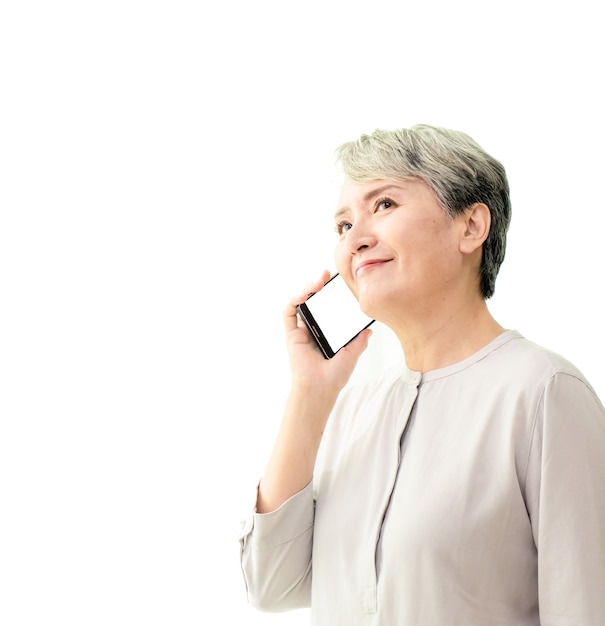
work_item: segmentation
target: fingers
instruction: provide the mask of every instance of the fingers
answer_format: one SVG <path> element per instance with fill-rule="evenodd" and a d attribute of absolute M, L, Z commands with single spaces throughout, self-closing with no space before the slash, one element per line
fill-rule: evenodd
<path fill-rule="evenodd" d="M 372 334 L 372 330 L 370 328 L 366 328 L 361 332 L 350 342 L 339 351 L 339 353 L 343 352 L 354 357 L 356 361 L 365 350 L 368 346 L 369 340 Z"/>
<path fill-rule="evenodd" d="M 320 278 L 310 283 L 297 295 L 291 298 L 284 312 L 284 319 L 287 331 L 288 330 L 296 328 L 298 324 L 297 311 L 297 306 L 307 300 L 311 294 L 315 293 L 321 290 L 330 277 L 330 273 L 328 270 L 324 270 Z"/>
<path fill-rule="evenodd" d="M 307 285 L 299 296 L 304 298 L 301 301 L 301 302 L 306 300 L 310 295 L 319 291 L 322 289 L 331 276 L 329 270 L 323 270 L 321 277 L 312 282 Z M 297 303 L 300 304 L 300 302 Z"/>

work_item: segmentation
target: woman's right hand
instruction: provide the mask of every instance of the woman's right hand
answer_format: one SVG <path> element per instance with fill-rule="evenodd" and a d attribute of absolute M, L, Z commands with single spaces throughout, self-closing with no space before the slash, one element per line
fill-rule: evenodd
<path fill-rule="evenodd" d="M 325 270 L 320 278 L 306 286 L 302 292 L 290 300 L 284 312 L 284 323 L 286 335 L 286 342 L 289 355 L 293 387 L 306 388 L 315 392 L 324 392 L 337 395 L 348 381 L 361 354 L 366 349 L 371 333 L 370 329 L 365 330 L 346 346 L 342 348 L 330 359 L 326 359 L 316 344 L 310 332 L 297 313 L 297 306 L 306 301 L 311 293 L 315 293 L 321 290 L 330 277 L 329 271 Z"/>

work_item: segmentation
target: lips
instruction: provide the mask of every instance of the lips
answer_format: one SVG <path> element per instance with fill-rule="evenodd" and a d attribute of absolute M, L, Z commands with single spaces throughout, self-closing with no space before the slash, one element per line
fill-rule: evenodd
<path fill-rule="evenodd" d="M 383 265 L 392 259 L 370 259 L 362 262 L 357 265 L 354 270 L 355 275 L 358 276 L 361 274 L 368 272 L 374 269 Z"/>

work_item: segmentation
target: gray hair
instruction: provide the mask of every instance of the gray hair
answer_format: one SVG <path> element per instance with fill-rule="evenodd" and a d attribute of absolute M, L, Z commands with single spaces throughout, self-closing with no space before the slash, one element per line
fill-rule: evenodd
<path fill-rule="evenodd" d="M 484 243 L 480 269 L 480 289 L 484 299 L 490 298 L 494 294 L 496 277 L 505 256 L 506 237 L 511 217 L 511 209 L 509 187 L 505 170 L 502 164 L 487 153 L 468 134 L 449 129 L 422 124 L 390 131 L 377 129 L 370 135 L 363 134 L 355 141 L 343 143 L 334 151 L 346 177 L 357 182 L 363 182 L 383 178 L 389 178 L 402 180 L 413 178 L 423 180 L 434 192 L 447 214 L 453 217 L 464 212 L 472 204 L 480 202 L 487 205 L 491 214 L 491 224 L 489 234 Z"/>

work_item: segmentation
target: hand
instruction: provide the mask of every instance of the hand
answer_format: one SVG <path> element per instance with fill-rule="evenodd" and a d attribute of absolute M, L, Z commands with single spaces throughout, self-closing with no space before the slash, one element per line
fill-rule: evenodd
<path fill-rule="evenodd" d="M 360 355 L 366 349 L 371 330 L 367 329 L 358 335 L 355 339 L 342 349 L 331 359 L 326 359 L 316 345 L 314 339 L 304 323 L 297 314 L 297 306 L 306 301 L 310 293 L 315 293 L 321 290 L 330 277 L 329 271 L 325 270 L 320 278 L 306 286 L 303 292 L 292 298 L 284 312 L 284 320 L 287 348 L 289 354 L 293 385 L 334 392 L 338 393 L 349 379 Z"/>

